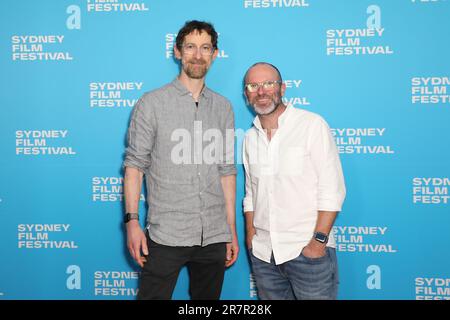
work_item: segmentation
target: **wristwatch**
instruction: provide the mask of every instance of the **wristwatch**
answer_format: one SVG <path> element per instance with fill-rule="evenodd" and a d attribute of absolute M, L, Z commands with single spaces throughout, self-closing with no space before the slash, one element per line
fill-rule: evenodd
<path fill-rule="evenodd" d="M 314 239 L 319 242 L 323 244 L 326 244 L 328 241 L 328 235 L 324 233 L 320 232 L 315 232 L 314 235 Z"/>
<path fill-rule="evenodd" d="M 124 222 L 125 224 L 129 222 L 131 220 L 139 220 L 139 214 L 137 213 L 126 213 L 124 216 Z"/>

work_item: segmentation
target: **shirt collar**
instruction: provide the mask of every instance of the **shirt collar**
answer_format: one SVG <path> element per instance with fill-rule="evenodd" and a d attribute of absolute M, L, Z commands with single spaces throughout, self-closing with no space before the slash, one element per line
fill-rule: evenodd
<path fill-rule="evenodd" d="M 178 78 L 175 78 L 172 82 L 172 84 L 179 93 L 180 96 L 187 95 L 191 95 L 191 93 L 183 84 Z M 200 94 L 200 96 L 202 96 L 206 98 L 210 98 L 211 94 L 211 90 L 204 85 L 204 86 Z"/>

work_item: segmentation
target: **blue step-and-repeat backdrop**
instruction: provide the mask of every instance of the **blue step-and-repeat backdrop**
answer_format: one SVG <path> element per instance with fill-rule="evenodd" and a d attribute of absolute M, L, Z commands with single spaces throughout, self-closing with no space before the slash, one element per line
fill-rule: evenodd
<path fill-rule="evenodd" d="M 333 230 L 338 243 L 340 299 L 450 299 L 450 194 L 450 153 L 449 132 L 450 110 L 450 1 L 446 0 L 170 0 L 5 0 L 1 2 L 0 25 L 0 151 L 0 299 L 135 299 L 139 269 L 128 254 L 123 224 L 123 174 L 121 170 L 127 128 L 133 106 L 140 96 L 173 80 L 179 72 L 179 66 L 173 56 L 174 38 L 185 21 L 195 19 L 211 21 L 219 33 L 220 52 L 207 77 L 207 85 L 232 101 L 236 122 L 236 140 L 238 169 L 236 214 L 241 253 L 235 265 L 226 270 L 222 299 L 256 299 L 256 289 L 245 250 L 244 221 L 242 210 L 244 187 L 241 147 L 243 135 L 252 124 L 253 115 L 246 105 L 242 92 L 243 75 L 249 66 L 258 61 L 268 61 L 279 67 L 287 87 L 285 103 L 320 114 L 328 121 L 340 152 L 347 185 L 347 198 Z M 174 299 L 188 299 L 188 274 L 183 268 L 174 295 Z M 141 199 L 141 217 L 144 225 L 146 207 L 144 192 Z"/>

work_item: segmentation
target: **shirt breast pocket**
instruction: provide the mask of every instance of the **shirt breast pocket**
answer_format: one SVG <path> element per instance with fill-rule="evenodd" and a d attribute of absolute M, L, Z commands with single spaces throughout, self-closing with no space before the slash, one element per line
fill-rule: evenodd
<path fill-rule="evenodd" d="M 280 155 L 280 173 L 284 175 L 291 176 L 301 175 L 304 171 L 308 163 L 309 159 L 309 155 L 307 151 L 304 147 L 291 147 L 287 149 L 285 154 Z"/>

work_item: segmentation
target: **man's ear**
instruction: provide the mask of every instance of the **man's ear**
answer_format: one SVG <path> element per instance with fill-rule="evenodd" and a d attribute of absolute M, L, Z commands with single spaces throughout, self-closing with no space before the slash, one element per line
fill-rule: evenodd
<path fill-rule="evenodd" d="M 213 53 L 212 57 L 212 61 L 214 61 L 216 58 L 219 52 L 220 51 L 216 48 Z"/>
<path fill-rule="evenodd" d="M 285 93 L 286 89 L 286 85 L 285 82 L 282 82 L 281 87 L 281 97 L 283 97 Z"/>
<path fill-rule="evenodd" d="M 243 90 L 245 90 L 243 94 L 243 95 L 245 99 L 246 104 L 249 105 L 250 103 L 248 99 L 248 97 L 245 89 Z"/>
<path fill-rule="evenodd" d="M 181 60 L 181 53 L 178 49 L 176 45 L 174 47 L 174 54 L 176 59 Z"/>

